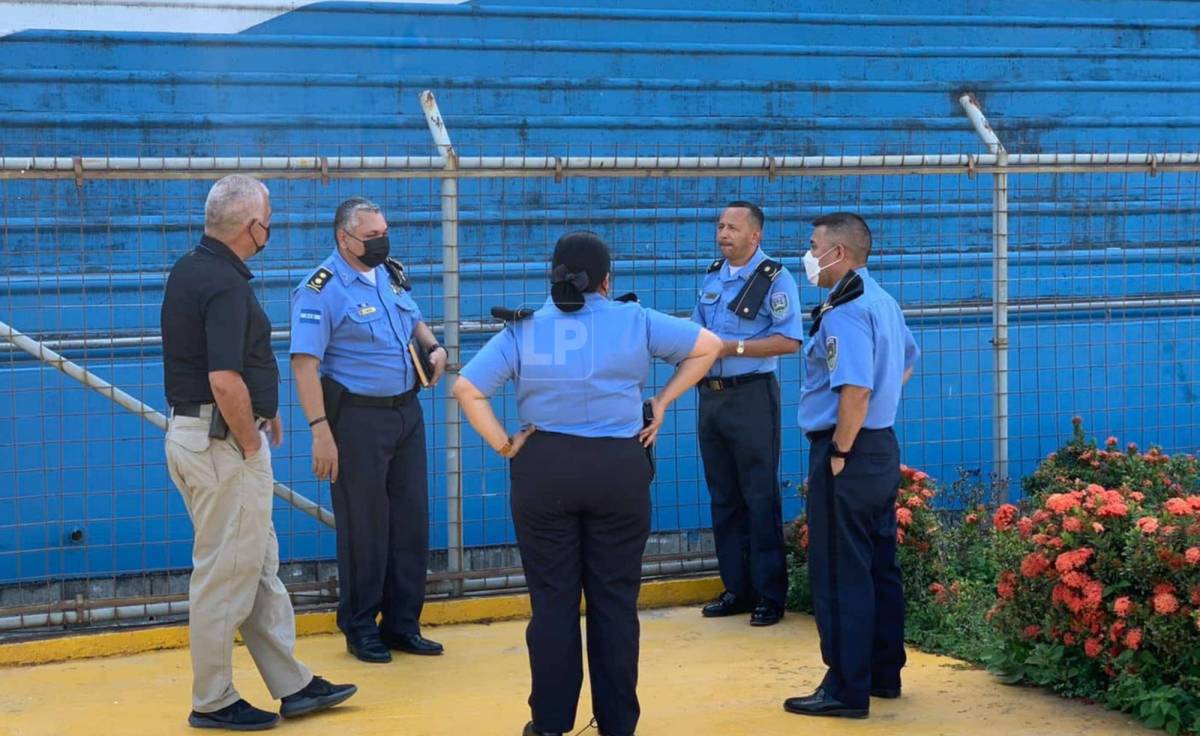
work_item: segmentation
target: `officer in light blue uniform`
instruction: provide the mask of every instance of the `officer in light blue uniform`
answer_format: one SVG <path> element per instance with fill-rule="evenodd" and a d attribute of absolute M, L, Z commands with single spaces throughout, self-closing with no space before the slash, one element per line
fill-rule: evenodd
<path fill-rule="evenodd" d="M 900 483 L 900 453 L 893 428 L 902 389 L 921 354 L 896 301 L 869 275 L 866 263 L 871 247 L 871 231 L 859 215 L 836 213 L 815 219 L 810 251 L 804 257 L 806 276 L 813 285 L 831 289 L 828 299 L 814 310 L 804 355 L 805 372 L 798 418 L 811 443 L 808 507 L 810 579 L 823 659 L 828 669 L 820 686 L 809 696 L 787 699 L 785 709 L 796 714 L 863 718 L 869 714 L 869 697 L 897 698 L 901 691 L 900 671 L 904 664 L 904 597 L 896 553 L 896 518 L 894 506 Z"/>
<path fill-rule="evenodd" d="M 431 355 L 436 380 L 444 369 L 446 355 L 423 320 L 401 265 L 388 257 L 387 224 L 378 206 L 363 198 L 343 201 L 335 216 L 336 250 L 294 290 L 292 301 L 290 350 L 298 394 L 313 434 L 313 469 L 318 478 L 330 478 L 336 519 L 339 577 L 338 625 L 345 635 L 349 652 L 365 662 L 390 662 L 392 649 L 415 654 L 441 654 L 442 646 L 420 636 L 419 619 L 423 605 L 428 556 L 428 515 L 425 431 L 416 370 L 407 350 L 413 340 Z"/>
<path fill-rule="evenodd" d="M 710 264 L 692 319 L 723 338 L 722 356 L 699 387 L 699 441 L 711 503 L 714 540 L 725 593 L 702 609 L 706 618 L 751 613 L 750 624 L 760 626 L 772 625 L 782 618 L 787 588 L 786 558 L 783 538 L 779 477 L 780 437 L 780 391 L 775 375 L 779 356 L 797 352 L 802 336 L 797 287 L 788 270 L 761 251 L 763 212 L 753 203 L 737 201 L 727 205 L 718 223 L 717 238 L 723 257 Z"/>
<path fill-rule="evenodd" d="M 641 577 L 641 561 L 650 528 L 652 462 L 648 454 L 668 406 L 706 373 L 721 347 L 718 338 L 693 323 L 647 309 L 636 303 L 610 300 L 610 255 L 602 239 L 589 232 L 564 234 L 554 248 L 551 296 L 540 309 L 497 314 L 510 321 L 462 370 L 453 390 L 469 422 L 491 447 L 510 460 L 512 513 L 533 610 L 527 633 L 532 678 L 531 719 L 524 729 L 525 736 L 547 735 L 573 731 L 583 674 L 579 614 L 581 590 L 587 599 L 587 646 L 594 714 L 600 733 L 610 736 L 631 736 L 641 714 L 636 692 L 639 640 L 636 606 Z M 515 384 L 521 431 L 511 437 L 496 418 L 488 399 L 511 379 Z M 674 375 L 644 410 L 642 395 L 653 357 L 679 364 Z"/>

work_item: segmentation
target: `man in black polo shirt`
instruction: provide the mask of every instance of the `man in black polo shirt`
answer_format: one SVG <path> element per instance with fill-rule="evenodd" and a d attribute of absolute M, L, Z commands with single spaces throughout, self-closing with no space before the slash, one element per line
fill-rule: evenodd
<path fill-rule="evenodd" d="M 274 484 L 270 445 L 280 445 L 284 429 L 277 412 L 279 373 L 270 342 L 270 324 L 248 283 L 252 276 L 244 261 L 261 251 L 269 238 L 271 210 L 267 188 L 252 177 L 233 175 L 219 180 L 211 189 L 205 204 L 205 233 L 196 249 L 178 260 L 167 281 L 161 315 L 165 390 L 171 413 L 166 440 L 167 469 L 186 502 L 194 526 L 193 569 L 189 590 L 189 628 L 193 675 L 193 708 L 188 721 L 193 727 L 255 730 L 274 726 L 277 714 L 257 709 L 241 699 L 232 682 L 232 652 L 235 630 L 241 633 L 273 697 L 282 699 L 281 716 L 292 717 L 328 708 L 349 698 L 357 689 L 352 685 L 334 685 L 314 675 L 294 657 L 294 613 L 286 590 L 278 577 L 278 548 L 271 517 Z"/>

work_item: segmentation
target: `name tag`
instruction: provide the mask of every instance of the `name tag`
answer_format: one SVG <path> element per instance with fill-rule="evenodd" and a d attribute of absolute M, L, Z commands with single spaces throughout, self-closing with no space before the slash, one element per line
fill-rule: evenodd
<path fill-rule="evenodd" d="M 360 316 L 364 316 L 372 314 L 376 312 L 376 307 L 368 304 L 360 304 L 358 308 L 358 313 Z"/>

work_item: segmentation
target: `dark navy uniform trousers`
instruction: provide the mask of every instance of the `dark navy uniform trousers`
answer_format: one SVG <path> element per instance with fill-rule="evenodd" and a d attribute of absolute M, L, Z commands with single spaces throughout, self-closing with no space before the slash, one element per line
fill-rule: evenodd
<path fill-rule="evenodd" d="M 532 676 L 531 706 L 534 725 L 540 732 L 572 731 L 583 677 L 580 624 L 581 590 L 586 599 L 587 650 L 594 713 L 600 732 L 612 736 L 627 736 L 634 733 L 641 712 L 636 692 L 638 674 L 639 630 L 637 603 L 641 579 L 641 562 L 650 529 L 650 484 L 652 473 L 647 453 L 636 439 L 590 438 L 540 431 L 534 433 L 511 463 L 511 503 L 518 544 L 532 604 L 532 618 L 526 629 Z"/>
<path fill-rule="evenodd" d="M 904 638 L 905 604 L 900 570 L 896 558 L 896 525 L 895 504 L 900 482 L 899 448 L 894 432 L 890 429 L 860 430 L 844 468 L 835 478 L 830 468 L 833 430 L 811 433 L 810 471 L 808 495 L 809 554 L 810 582 L 823 659 L 828 669 L 822 687 L 837 699 L 853 707 L 868 707 L 870 688 L 900 688 L 900 670 L 905 663 Z"/>
<path fill-rule="evenodd" d="M 763 597 L 782 607 L 785 603 L 787 587 L 786 556 L 783 537 L 779 477 L 780 435 L 780 392 L 774 374 L 766 374 L 762 379 L 718 391 L 701 384 L 700 392 L 698 434 L 706 481 L 710 494 L 714 538 L 721 577 L 726 589 L 740 598 L 751 601 Z"/>
<path fill-rule="evenodd" d="M 332 486 L 332 499 L 336 522 L 339 581 L 338 626 L 348 637 L 357 638 L 380 633 L 405 635 L 419 632 L 419 618 L 423 607 L 428 559 L 428 510 L 426 442 L 422 408 L 414 393 L 399 406 L 360 406 L 347 396 L 341 403 L 334 434 L 338 448 L 339 466 L 338 480 Z M 382 618 L 377 629 L 376 616 L 382 612 Z"/>

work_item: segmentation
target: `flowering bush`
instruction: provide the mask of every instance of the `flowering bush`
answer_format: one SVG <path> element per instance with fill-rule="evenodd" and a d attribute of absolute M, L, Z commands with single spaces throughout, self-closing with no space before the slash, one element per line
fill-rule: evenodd
<path fill-rule="evenodd" d="M 1190 455 L 1170 456 L 1153 447 L 1143 452 L 1110 436 L 1102 447 L 1085 439 L 1081 420 L 1075 419 L 1072 439 L 1049 457 L 1022 484 L 1028 496 L 1020 503 L 986 509 L 980 485 L 963 478 L 943 494 L 925 473 L 904 467 L 897 504 L 898 550 L 908 604 L 907 637 L 913 645 L 983 663 L 1009 683 L 1025 682 L 1048 687 L 1064 695 L 1088 697 L 1132 713 L 1149 726 L 1200 735 L 1200 462 Z M 807 526 L 802 515 L 792 526 L 792 606 L 810 610 L 807 570 Z"/>
<path fill-rule="evenodd" d="M 1154 448 L 1141 454 L 1132 445 L 1120 452 L 1115 437 L 1106 442 L 1107 451 L 1083 440 L 1081 423 L 1076 421 L 1074 440 L 1049 457 L 1027 481 L 1025 487 L 1034 494 L 1026 514 L 1013 505 L 1002 505 L 994 514 L 993 556 L 1000 571 L 995 582 L 996 602 L 987 615 L 1001 638 L 987 659 L 992 669 L 1010 682 L 1030 681 L 1066 694 L 1096 698 L 1136 715 L 1152 727 L 1166 727 L 1171 733 L 1200 731 L 1200 492 L 1196 487 L 1200 465 L 1190 456 L 1171 458 Z"/>

